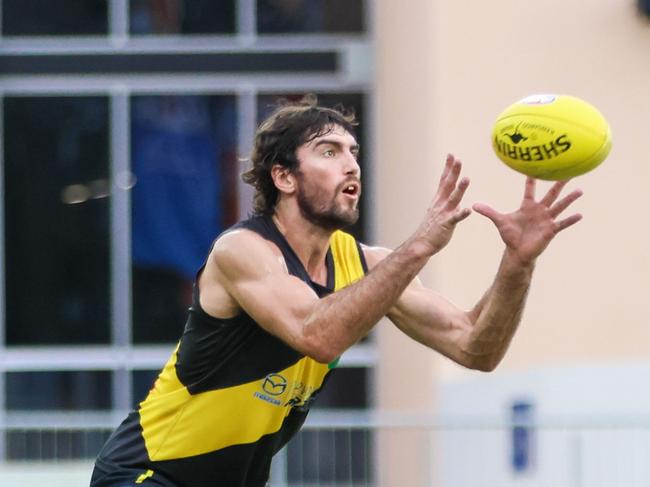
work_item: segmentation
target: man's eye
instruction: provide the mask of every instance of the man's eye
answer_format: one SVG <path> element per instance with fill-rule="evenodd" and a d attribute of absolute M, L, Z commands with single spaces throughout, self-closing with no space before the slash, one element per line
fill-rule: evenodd
<path fill-rule="evenodd" d="M 326 157 L 330 157 L 334 156 L 334 151 L 330 149 L 329 149 L 323 152 Z"/>

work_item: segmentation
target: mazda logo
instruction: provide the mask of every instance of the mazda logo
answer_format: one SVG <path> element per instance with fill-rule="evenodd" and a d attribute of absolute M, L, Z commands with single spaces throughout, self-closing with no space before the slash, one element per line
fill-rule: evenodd
<path fill-rule="evenodd" d="M 282 376 L 278 374 L 273 373 L 268 375 L 264 380 L 262 386 L 263 390 L 267 393 L 274 396 L 280 395 L 286 390 L 287 384 L 287 379 Z"/>

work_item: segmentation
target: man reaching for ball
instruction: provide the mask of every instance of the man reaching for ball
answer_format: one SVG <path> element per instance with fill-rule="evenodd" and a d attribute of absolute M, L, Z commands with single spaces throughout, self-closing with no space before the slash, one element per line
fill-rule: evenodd
<path fill-rule="evenodd" d="M 94 487 L 121 487 L 141 485 L 258 487 L 267 484 L 272 456 L 299 430 L 317 394 L 344 351 L 366 335 L 384 315 L 408 336 L 464 366 L 485 371 L 494 369 L 505 353 L 520 320 L 536 260 L 557 233 L 581 220 L 578 214 L 560 220 L 558 216 L 582 194 L 576 190 L 560 199 L 564 182 L 556 183 L 540 201 L 535 200 L 535 180 L 527 178 L 523 200 L 518 210 L 504 215 L 484 204 L 475 204 L 472 209 L 493 221 L 506 247 L 493 284 L 471 310 L 463 311 L 419 282 L 417 275 L 429 259 L 448 244 L 457 224 L 469 216 L 471 210 L 460 205 L 470 180 L 460 177 L 461 162 L 449 154 L 436 193 L 419 227 L 395 250 L 360 245 L 354 238 L 340 230 L 358 220 L 361 185 L 353 118 L 339 111 L 316 106 L 312 98 L 277 109 L 258 129 L 251 158 L 253 166 L 243 177 L 256 188 L 254 215 L 218 236 L 203 267 L 198 271 L 191 308 L 182 337 L 146 399 L 130 414 L 109 439 L 98 457 L 91 482 Z"/>

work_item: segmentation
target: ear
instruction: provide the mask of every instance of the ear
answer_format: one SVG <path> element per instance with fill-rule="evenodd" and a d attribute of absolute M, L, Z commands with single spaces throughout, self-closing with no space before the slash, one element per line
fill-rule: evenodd
<path fill-rule="evenodd" d="M 289 194 L 293 194 L 296 190 L 296 179 L 294 174 L 286 167 L 276 163 L 271 169 L 271 176 L 276 187 L 280 193 Z"/>

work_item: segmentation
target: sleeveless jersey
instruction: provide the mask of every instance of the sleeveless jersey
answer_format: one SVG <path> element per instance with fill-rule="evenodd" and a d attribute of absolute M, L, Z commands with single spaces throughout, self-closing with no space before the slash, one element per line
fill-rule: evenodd
<path fill-rule="evenodd" d="M 164 485 L 183 487 L 263 487 L 268 478 L 272 456 L 283 447 L 304 423 L 310 406 L 337 363 L 322 364 L 301 354 L 259 326 L 244 311 L 234 318 L 220 319 L 208 315 L 199 304 L 198 277 L 194 285 L 193 301 L 182 338 L 146 398 L 113 433 L 100 453 L 93 474 L 92 486 L 111 486 L 116 481 L 152 480 Z M 289 273 L 303 280 L 321 297 L 355 282 L 368 271 L 359 243 L 350 235 L 338 230 L 332 235 L 326 259 L 328 281 L 325 288 L 312 281 L 298 258 L 269 216 L 248 219 L 229 229 L 245 228 L 253 231 L 277 245 L 284 257 Z"/>

